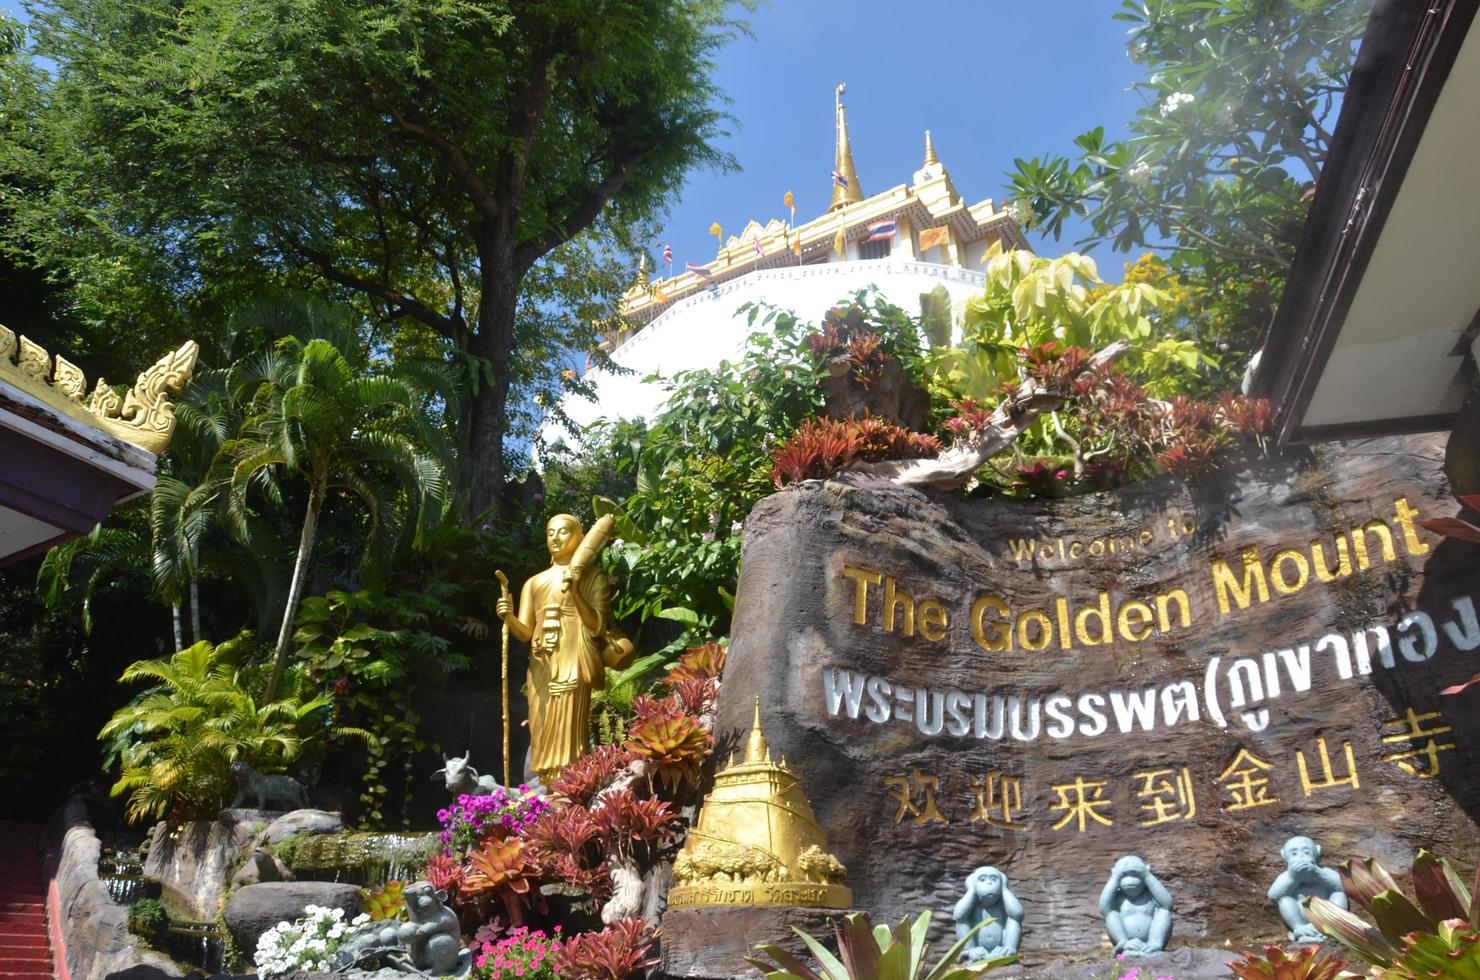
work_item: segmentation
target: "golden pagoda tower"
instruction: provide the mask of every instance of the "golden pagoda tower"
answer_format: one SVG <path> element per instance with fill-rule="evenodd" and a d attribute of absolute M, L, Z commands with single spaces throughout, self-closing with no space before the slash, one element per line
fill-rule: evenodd
<path fill-rule="evenodd" d="M 852 892 L 841 884 L 847 870 L 827 851 L 827 842 L 796 776 L 783 761 L 773 762 L 761 726 L 760 701 L 757 696 L 753 723 L 742 762 L 730 764 L 716 776 L 714 788 L 705 798 L 698 820 L 673 868 L 677 885 L 667 894 L 670 908 L 710 905 L 779 905 L 842 909 L 851 907 Z"/>
<path fill-rule="evenodd" d="M 836 135 L 835 164 L 833 188 L 829 211 L 834 211 L 864 200 L 853 159 L 847 128 L 846 108 L 842 100 L 846 87 L 841 81 L 835 91 Z"/>

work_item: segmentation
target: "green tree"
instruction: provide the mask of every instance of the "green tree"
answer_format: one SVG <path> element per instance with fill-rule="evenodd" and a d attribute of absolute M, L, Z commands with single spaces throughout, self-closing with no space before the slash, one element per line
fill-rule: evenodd
<path fill-rule="evenodd" d="M 1057 239 L 1070 216 L 1086 216 L 1090 229 L 1084 243 L 1109 243 L 1121 251 L 1150 247 L 1167 252 L 1171 268 L 1209 300 L 1207 313 L 1193 316 L 1188 324 L 1206 346 L 1226 344 L 1239 353 L 1249 351 L 1271 316 L 1307 210 L 1309 195 L 1328 153 L 1331 133 L 1370 3 L 1365 0 L 1125 0 L 1116 18 L 1130 23 L 1128 55 L 1148 68 L 1148 79 L 1137 86 L 1147 103 L 1129 123 L 1129 139 L 1107 141 L 1103 126 L 1077 137 L 1077 159 L 1053 155 L 1017 160 L 1010 192 L 1033 210 L 1033 222 Z M 1231 371 L 1242 365 L 1230 358 Z"/>
<path fill-rule="evenodd" d="M 424 448 L 439 445 L 429 407 L 430 394 L 450 395 L 456 387 L 449 380 L 439 392 L 427 393 L 424 373 L 414 381 L 392 368 L 375 374 L 355 339 L 349 314 L 305 299 L 296 311 L 301 332 L 283 337 L 268 353 L 238 364 L 234 385 L 248 404 L 241 434 L 223 444 L 220 451 L 227 490 L 228 517 L 240 537 L 247 537 L 254 490 L 276 504 L 282 503 L 284 478 L 297 478 L 305 487 L 306 501 L 295 559 L 265 698 L 274 697 L 283 672 L 324 504 L 334 494 L 354 499 L 365 518 L 361 569 L 368 574 L 388 565 L 406 530 L 436 518 L 447 501 L 446 464 Z"/>
<path fill-rule="evenodd" d="M 310 279 L 372 302 L 392 321 L 411 322 L 457 352 L 473 381 L 466 435 L 476 462 L 468 507 L 474 515 L 492 507 L 503 484 L 511 386 L 524 370 L 559 375 L 566 364 L 542 355 L 543 341 L 560 324 L 585 337 L 589 320 L 520 315 L 521 286 L 541 261 L 585 263 L 557 250 L 584 232 L 602 231 L 602 260 L 624 245 L 626 231 L 663 208 L 690 167 L 727 162 L 713 146 L 724 117 L 710 76 L 712 55 L 731 35 L 723 0 L 377 0 L 361 3 L 297 0 L 32 0 L 33 53 L 55 65 L 28 104 L 45 193 L 15 199 L 12 243 L 69 275 L 92 297 L 161 282 L 176 297 L 272 273 Z"/>

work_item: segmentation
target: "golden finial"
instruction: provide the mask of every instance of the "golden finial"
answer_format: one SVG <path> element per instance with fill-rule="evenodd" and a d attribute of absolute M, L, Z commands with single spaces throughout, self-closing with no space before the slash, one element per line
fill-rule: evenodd
<path fill-rule="evenodd" d="M 749 736 L 743 764 L 755 764 L 769 762 L 769 749 L 762 730 L 760 700 L 758 695 L 755 699 L 753 726 Z"/>
<path fill-rule="evenodd" d="M 835 94 L 836 130 L 836 146 L 832 196 L 829 211 L 837 210 L 864 199 L 854 164 L 847 130 L 846 111 L 842 98 L 846 88 L 845 83 L 839 82 Z"/>
<path fill-rule="evenodd" d="M 938 165 L 940 162 L 933 145 L 931 133 L 928 129 L 925 132 L 925 153 L 923 166 L 928 167 L 934 165 Z"/>

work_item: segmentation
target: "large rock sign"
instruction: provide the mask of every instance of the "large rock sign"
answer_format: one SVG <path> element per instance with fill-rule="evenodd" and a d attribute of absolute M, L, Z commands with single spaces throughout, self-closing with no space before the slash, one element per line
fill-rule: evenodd
<path fill-rule="evenodd" d="M 808 483 L 762 501 L 748 520 L 732 645 L 719 712 L 720 758 L 748 731 L 754 694 L 762 697 L 772 750 L 790 760 L 848 872 L 857 905 L 889 920 L 929 906 L 945 924 L 967 874 L 982 864 L 1002 868 L 1025 907 L 1023 952 L 1093 950 L 1104 941 L 1096 900 L 1118 856 L 1141 854 L 1176 899 L 1174 945 L 1281 940 L 1285 929 L 1265 893 L 1283 867 L 1278 853 L 1285 839 L 1304 833 L 1323 843 L 1328 863 L 1369 853 L 1404 868 L 1421 845 L 1473 865 L 1480 811 L 1480 690 L 1443 698 L 1438 691 L 1480 671 L 1480 549 L 1428 533 L 1413 521 L 1455 513 L 1434 439 L 1358 443 L 1297 458 L 1254 460 L 1191 485 L 1166 478 L 1104 494 L 1037 502 L 975 500 L 864 483 Z"/>

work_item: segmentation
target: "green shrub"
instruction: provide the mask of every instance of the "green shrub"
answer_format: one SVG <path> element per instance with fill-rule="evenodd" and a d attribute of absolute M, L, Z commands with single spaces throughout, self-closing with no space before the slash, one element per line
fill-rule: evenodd
<path fill-rule="evenodd" d="M 241 760 L 266 773 L 280 772 L 302 757 L 331 732 L 325 720 L 331 701 L 325 694 L 302 701 L 296 692 L 260 706 L 249 689 L 250 670 L 242 665 L 252 634 L 245 633 L 216 647 L 204 640 L 167 658 L 136 662 L 124 671 L 120 682 L 153 681 L 154 685 L 116 712 L 99 734 L 117 754 L 123 772 L 112 788 L 112 795 L 128 794 L 127 816 L 130 821 L 211 816 L 233 797 L 236 787 L 228 767 Z M 368 732 L 354 731 L 357 736 L 373 741 Z M 296 686 L 297 676 L 290 676 L 289 690 Z"/>
<path fill-rule="evenodd" d="M 151 942 L 155 941 L 168 927 L 169 918 L 160 899 L 147 898 L 136 901 L 127 908 L 127 926 L 130 932 Z"/>

